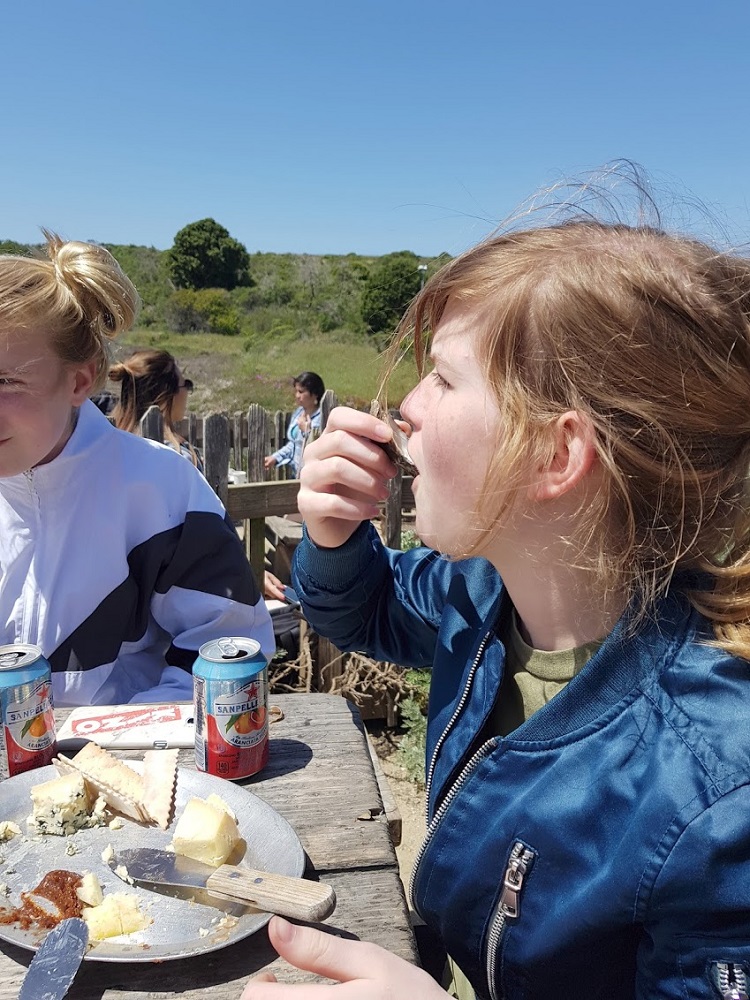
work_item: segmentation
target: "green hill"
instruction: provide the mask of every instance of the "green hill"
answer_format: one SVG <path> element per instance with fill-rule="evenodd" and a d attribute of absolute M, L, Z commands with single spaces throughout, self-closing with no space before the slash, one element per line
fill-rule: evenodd
<path fill-rule="evenodd" d="M 436 269 L 447 257 L 424 261 L 407 252 L 380 258 L 355 255 L 251 254 L 245 283 L 231 290 L 175 288 L 169 276 L 168 252 L 137 245 L 105 244 L 137 287 L 143 303 L 136 328 L 114 348 L 118 358 L 143 347 L 160 347 L 173 353 L 197 386 L 190 408 L 201 414 L 215 409 L 238 410 L 256 402 L 270 409 L 289 409 L 292 403 L 290 378 L 302 370 L 318 371 L 342 402 L 363 405 L 375 392 L 381 367 L 380 352 L 386 343 L 388 330 L 374 333 L 363 316 L 364 294 L 389 257 L 410 257 L 412 272 L 420 278 Z M 414 385 L 414 370 L 397 373 L 390 396 L 396 403 Z M 42 247 L 29 247 L 10 241 L 0 241 L 0 253 L 38 252 Z"/>

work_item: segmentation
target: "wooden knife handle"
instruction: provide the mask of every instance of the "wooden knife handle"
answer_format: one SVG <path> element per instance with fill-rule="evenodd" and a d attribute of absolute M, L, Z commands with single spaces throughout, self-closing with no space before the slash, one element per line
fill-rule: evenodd
<path fill-rule="evenodd" d="M 206 887 L 209 892 L 235 900 L 247 902 L 262 910 L 283 916 L 310 922 L 322 921 L 333 912 L 336 902 L 334 889 L 327 884 L 224 864 L 207 878 Z"/>

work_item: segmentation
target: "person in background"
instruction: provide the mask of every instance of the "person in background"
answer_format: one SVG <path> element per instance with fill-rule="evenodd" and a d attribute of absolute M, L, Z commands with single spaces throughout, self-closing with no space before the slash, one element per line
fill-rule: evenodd
<path fill-rule="evenodd" d="M 0 544 L 0 642 L 37 644 L 51 664 L 54 701 L 59 706 L 186 700 L 192 697 L 191 668 L 201 643 L 227 635 L 255 637 L 269 659 L 275 649 L 272 625 L 240 542 L 218 498 L 194 466 L 172 448 L 115 429 L 88 397 L 103 384 L 109 364 L 108 343 L 133 324 L 138 305 L 136 289 L 102 245 L 64 241 L 47 233 L 47 259 L 0 255 Z"/>
<path fill-rule="evenodd" d="M 111 392 L 107 390 L 102 390 L 94 394 L 89 398 L 105 416 L 110 416 L 112 412 L 117 404 L 117 397 Z"/>
<path fill-rule="evenodd" d="M 369 414 L 334 408 L 323 433 L 306 451 L 299 498 L 306 533 L 295 554 L 293 583 L 311 627 L 339 647 L 411 667 L 432 667 L 427 728 L 428 831 L 412 877 L 413 906 L 452 959 L 451 996 L 513 1000 L 651 1000 L 747 998 L 750 985 L 750 637 L 750 260 L 654 227 L 597 221 L 589 210 L 564 223 L 497 234 L 448 263 L 417 295 L 401 327 L 392 358 L 413 346 L 423 378 L 400 408 L 411 429 L 417 533 L 427 547 L 404 552 L 386 549 L 372 523 L 396 469 L 381 447 L 392 431 Z M 346 985 L 283 985 L 266 972 L 242 993 L 244 1000 L 408 997 L 412 1000 L 439 1000 L 446 992 L 426 973 L 378 948 L 273 918 L 269 940 L 286 961 Z"/>
<path fill-rule="evenodd" d="M 112 366 L 109 371 L 109 379 L 120 386 L 119 400 L 111 415 L 116 428 L 138 434 L 141 419 L 152 405 L 157 405 L 162 414 L 164 427 L 164 443 L 178 451 L 192 462 L 200 472 L 204 471 L 201 454 L 176 429 L 175 425 L 185 417 L 189 395 L 195 386 L 191 380 L 184 377 L 175 359 L 169 352 L 162 350 L 143 350 Z"/>
<path fill-rule="evenodd" d="M 277 466 L 291 465 L 293 478 L 299 478 L 302 462 L 302 454 L 310 436 L 311 430 L 320 428 L 321 422 L 320 401 L 325 391 L 323 380 L 316 373 L 305 371 L 293 379 L 296 407 L 290 419 L 287 434 L 287 442 L 277 451 L 265 458 L 264 465 L 267 470 Z"/>

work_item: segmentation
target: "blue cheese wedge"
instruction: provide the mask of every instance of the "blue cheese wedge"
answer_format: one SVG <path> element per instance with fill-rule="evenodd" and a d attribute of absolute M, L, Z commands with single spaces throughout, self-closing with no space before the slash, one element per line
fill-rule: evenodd
<path fill-rule="evenodd" d="M 40 834 L 66 836 L 74 833 L 80 829 L 103 825 L 104 819 L 104 802 L 90 793 L 83 776 L 79 773 L 71 773 L 31 787 L 32 813 L 27 821 L 30 827 Z"/>
<path fill-rule="evenodd" d="M 60 772 L 67 773 L 76 771 L 83 775 L 91 787 L 96 789 L 106 802 L 110 809 L 141 822 L 149 822 L 149 816 L 143 804 L 143 777 L 127 765 L 94 743 L 88 743 L 71 760 L 60 753 L 53 761 Z"/>

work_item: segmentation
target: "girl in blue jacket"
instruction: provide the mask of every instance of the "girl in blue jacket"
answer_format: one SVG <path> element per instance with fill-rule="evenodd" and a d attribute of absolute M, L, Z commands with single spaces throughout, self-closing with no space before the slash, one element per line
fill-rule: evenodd
<path fill-rule="evenodd" d="M 396 469 L 381 447 L 391 431 L 369 414 L 334 408 L 323 435 L 307 449 L 299 499 L 307 536 L 297 551 L 295 585 L 311 625 L 339 646 L 405 665 L 432 667 L 427 744 L 428 832 L 411 881 L 414 908 L 442 940 L 454 966 L 454 995 L 511 1000 L 638 1000 L 747 997 L 750 971 L 750 514 L 746 479 L 750 460 L 750 262 L 690 239 L 589 219 L 495 236 L 447 264 L 419 293 L 400 328 L 394 356 L 411 344 L 428 371 L 400 408 L 411 429 L 417 532 L 427 547 L 402 553 L 384 548 L 371 524 Z M 249 984 L 244 998 L 399 998 L 434 1000 L 447 994 L 425 973 L 375 947 L 274 921 L 271 940 L 286 959 L 347 986 L 285 986 L 268 981 Z"/>

